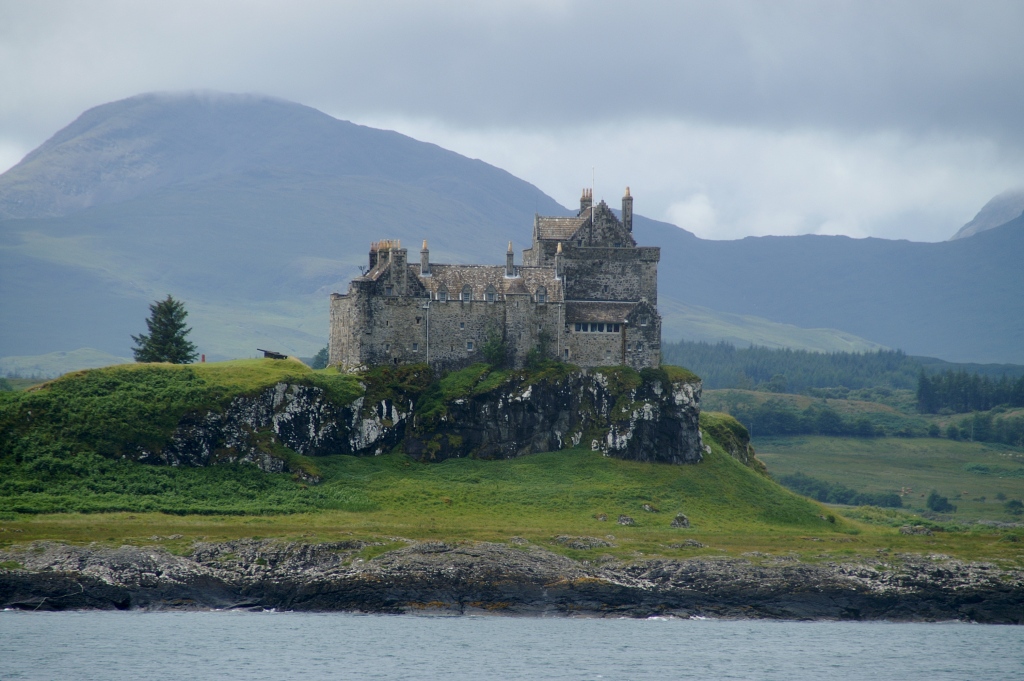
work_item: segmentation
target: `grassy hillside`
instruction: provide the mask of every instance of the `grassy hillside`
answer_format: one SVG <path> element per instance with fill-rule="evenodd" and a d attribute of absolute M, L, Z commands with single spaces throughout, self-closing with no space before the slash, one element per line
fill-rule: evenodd
<path fill-rule="evenodd" d="M 1000 445 L 954 441 L 932 438 L 887 438 L 867 439 L 800 436 L 794 437 L 757 438 L 755 442 L 758 454 L 776 478 L 799 472 L 832 483 L 839 483 L 859 491 L 873 493 L 899 492 L 904 488 L 903 505 L 913 512 L 926 512 L 926 496 L 934 489 L 958 507 L 952 516 L 958 520 L 991 519 L 1009 522 L 1022 521 L 1021 517 L 1007 513 L 1004 501 L 1024 498 L 1024 451 Z"/>
<path fill-rule="evenodd" d="M 924 536 L 901 536 L 893 525 L 920 521 L 904 515 L 886 516 L 874 524 L 857 522 L 779 487 L 754 465 L 744 465 L 728 452 L 744 445 L 745 431 L 726 415 L 702 417 L 709 452 L 701 464 L 680 466 L 623 461 L 580 449 L 495 461 L 456 459 L 434 464 L 418 464 L 397 451 L 377 457 L 325 456 L 314 460 L 323 482 L 310 486 L 288 473 L 268 474 L 246 464 L 183 468 L 139 464 L 117 457 L 118 440 L 128 431 L 158 437 L 185 410 L 215 408 L 234 395 L 253 392 L 283 379 L 316 383 L 346 401 L 363 390 L 354 377 L 311 370 L 295 361 L 250 360 L 193 366 L 128 366 L 74 374 L 24 393 L 0 394 L 0 425 L 6 433 L 0 459 L 0 544 L 40 539 L 142 543 L 160 542 L 183 551 L 194 538 L 220 539 L 253 535 L 311 540 L 355 536 L 381 542 L 371 553 L 397 545 L 395 538 L 506 541 L 516 535 L 576 557 L 594 557 L 598 552 L 565 547 L 554 538 L 560 535 L 595 537 L 607 543 L 598 553 L 621 557 L 710 555 L 783 554 L 813 560 L 872 553 L 880 549 L 940 551 L 960 556 L 1018 559 L 1004 531 L 982 528 Z M 439 390 L 458 394 L 459 373 L 441 382 Z M 678 512 L 689 516 L 689 530 L 669 527 Z M 620 514 L 635 519 L 632 527 L 617 524 Z M 20 427 L 21 436 L 12 448 L 10 433 Z"/>

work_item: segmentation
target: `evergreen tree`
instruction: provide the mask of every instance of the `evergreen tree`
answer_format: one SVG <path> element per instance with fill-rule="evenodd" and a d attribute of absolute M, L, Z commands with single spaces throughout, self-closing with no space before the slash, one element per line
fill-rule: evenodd
<path fill-rule="evenodd" d="M 156 301 L 149 306 L 151 315 L 146 321 L 148 333 L 131 337 L 137 346 L 132 349 L 136 362 L 168 362 L 178 364 L 192 363 L 197 357 L 196 346 L 185 338 L 192 330 L 184 325 L 187 314 L 183 304 L 168 295 L 165 300 Z"/>
<path fill-rule="evenodd" d="M 319 351 L 316 354 L 313 358 L 310 367 L 315 370 L 327 368 L 329 360 L 329 346 L 323 348 Z"/>

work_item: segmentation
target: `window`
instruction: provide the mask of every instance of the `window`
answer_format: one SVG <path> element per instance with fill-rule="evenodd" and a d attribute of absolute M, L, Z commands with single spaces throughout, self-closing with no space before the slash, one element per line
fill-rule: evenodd
<path fill-rule="evenodd" d="M 603 323 L 598 323 L 597 326 L 597 331 L 600 332 L 604 332 L 605 330 L 605 324 Z"/>
<path fill-rule="evenodd" d="M 389 352 L 391 347 L 390 344 L 385 344 L 385 351 L 388 352 Z"/>
<path fill-rule="evenodd" d="M 582 239 L 581 239 L 577 241 L 577 245 L 578 247 L 582 247 L 583 243 Z"/>
<path fill-rule="evenodd" d="M 474 348 L 474 342 L 472 341 L 467 341 L 466 346 L 467 351 L 472 351 Z"/>
<path fill-rule="evenodd" d="M 589 325 L 590 329 L 589 327 L 590 332 L 596 332 L 597 330 L 597 324 L 595 323 L 590 323 Z"/>
<path fill-rule="evenodd" d="M 460 322 L 459 324 L 459 328 L 461 329 L 465 329 L 465 322 Z"/>
<path fill-rule="evenodd" d="M 464 285 L 461 292 L 461 301 L 468 302 L 472 300 L 472 293 L 471 289 L 469 285 Z"/>
<path fill-rule="evenodd" d="M 649 321 L 649 317 L 645 315 L 641 315 L 638 319 L 640 327 L 641 326 L 647 326 Z"/>
<path fill-rule="evenodd" d="M 392 296 L 393 294 L 393 287 L 391 286 L 386 286 L 385 289 L 385 295 L 388 296 Z"/>
<path fill-rule="evenodd" d="M 418 325 L 421 323 L 421 319 L 423 318 L 417 316 L 415 319 L 416 324 Z"/>
<path fill-rule="evenodd" d="M 412 344 L 412 349 L 414 352 L 418 352 L 419 348 L 419 344 L 415 342 L 413 343 Z"/>
<path fill-rule="evenodd" d="M 603 287 L 602 292 L 604 293 L 608 293 L 608 286 L 606 283 Z"/>
<path fill-rule="evenodd" d="M 643 343 L 641 342 L 637 342 L 636 344 L 636 348 L 638 351 L 642 351 L 643 349 Z"/>
<path fill-rule="evenodd" d="M 616 332 L 616 333 L 620 332 L 620 324 L 609 324 L 607 329 L 611 332 Z"/>
<path fill-rule="evenodd" d="M 547 299 L 546 288 L 544 287 L 539 287 L 536 292 L 536 303 L 546 303 Z"/>
<path fill-rule="evenodd" d="M 486 290 L 485 294 L 485 298 L 486 302 L 491 303 L 495 302 L 496 296 L 496 289 L 491 285 L 489 285 Z"/>
<path fill-rule="evenodd" d="M 614 245 L 615 248 L 619 248 L 622 246 L 622 242 L 615 242 Z"/>
<path fill-rule="evenodd" d="M 566 347 L 563 352 L 564 359 L 567 360 L 569 359 L 569 351 Z"/>
<path fill-rule="evenodd" d="M 448 293 L 446 289 L 440 289 L 437 293 L 437 300 L 440 302 L 447 302 Z"/>
<path fill-rule="evenodd" d="M 576 332 L 580 332 L 581 330 L 582 324 L 580 323 L 575 323 L 575 330 Z"/>

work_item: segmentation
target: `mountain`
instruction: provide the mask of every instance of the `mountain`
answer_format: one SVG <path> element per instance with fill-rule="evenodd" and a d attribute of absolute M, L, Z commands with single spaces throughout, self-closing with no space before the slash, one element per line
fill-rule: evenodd
<path fill-rule="evenodd" d="M 130 355 L 130 336 L 143 330 L 149 303 L 170 293 L 186 303 L 194 340 L 210 359 L 253 356 L 258 346 L 309 357 L 327 342 L 327 297 L 360 271 L 370 240 L 399 237 L 413 252 L 428 238 L 433 261 L 502 263 L 509 237 L 518 249 L 528 245 L 534 213 L 557 215 L 571 213 L 535 187 L 495 167 L 395 133 L 351 124 L 298 104 L 260 96 L 190 93 L 142 95 L 90 109 L 0 178 L 0 355 L 33 356 L 88 347 L 118 356 Z M 956 361 L 1024 363 L 1024 283 L 1019 265 L 1024 230 L 1014 222 L 965 239 L 937 244 L 821 236 L 751 238 L 734 241 L 704 241 L 677 226 L 634 216 L 638 242 L 663 247 L 659 291 L 666 336 L 830 350 L 868 350 L 880 345 Z"/>
<path fill-rule="evenodd" d="M 1024 214 L 1024 188 L 1020 188 L 1006 191 L 998 195 L 985 204 L 976 216 L 951 237 L 952 240 L 965 238 L 986 230 L 1003 225 Z"/>

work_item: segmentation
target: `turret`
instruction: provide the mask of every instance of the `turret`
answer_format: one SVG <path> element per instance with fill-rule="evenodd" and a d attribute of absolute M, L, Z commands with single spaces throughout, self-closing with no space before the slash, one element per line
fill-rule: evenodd
<path fill-rule="evenodd" d="M 633 204 L 633 199 L 630 194 L 630 190 L 627 185 L 622 201 L 622 210 L 621 212 L 622 222 L 626 229 L 630 232 L 632 231 Z"/>
<path fill-rule="evenodd" d="M 592 189 L 584 188 L 580 200 L 580 214 L 581 214 L 593 206 L 593 196 Z"/>
<path fill-rule="evenodd" d="M 427 240 L 424 238 L 420 254 L 421 258 L 420 267 L 420 276 L 430 276 L 429 250 L 428 249 Z"/>
<path fill-rule="evenodd" d="M 511 240 L 509 241 L 506 256 L 506 269 L 505 276 L 510 278 L 514 276 L 514 253 Z"/>

